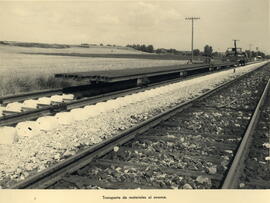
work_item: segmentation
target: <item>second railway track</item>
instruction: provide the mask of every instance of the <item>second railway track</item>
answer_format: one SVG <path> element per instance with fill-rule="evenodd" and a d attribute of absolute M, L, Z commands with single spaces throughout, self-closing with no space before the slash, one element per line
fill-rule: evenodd
<path fill-rule="evenodd" d="M 210 91 L 196 99 L 177 106 L 138 125 L 112 138 L 83 151 L 76 155 L 18 184 L 12 186 L 12 188 L 110 188 L 130 189 L 135 188 L 182 188 L 186 189 L 215 188 L 220 188 L 230 167 L 231 163 L 240 143 L 264 88 L 269 78 L 269 64 L 266 68 L 256 71 L 248 76 L 242 77 L 241 81 L 234 81 Z"/>
<path fill-rule="evenodd" d="M 182 77 L 178 77 L 174 79 L 162 78 L 157 82 L 150 83 L 146 86 L 136 86 L 133 81 L 127 81 L 123 83 L 104 84 L 84 85 L 65 88 L 62 89 L 46 90 L 7 96 L 3 97 L 0 97 L 0 126 L 15 125 L 20 122 L 30 120 L 36 119 L 43 116 L 53 115 L 58 112 L 63 111 L 67 111 L 75 108 L 79 108 L 84 106 L 93 104 L 111 99 L 146 90 L 168 84 L 185 80 L 186 79 Z M 198 77 L 209 74 L 211 74 L 210 73 L 202 73 L 195 73 L 188 76 L 187 79 L 190 79 L 194 77 Z M 8 110 L 6 109 L 9 103 L 17 103 L 15 107 L 16 110 Z M 57 97 L 71 96 L 73 99 L 62 99 L 58 102 L 59 98 L 53 99 L 48 98 L 53 97 L 57 95 Z M 24 104 L 24 101 L 31 99 L 35 107 L 31 107 L 29 108 L 27 104 Z M 45 99 L 46 104 L 38 101 L 39 97 Z M 218 69 L 222 71 L 227 69 Z"/>

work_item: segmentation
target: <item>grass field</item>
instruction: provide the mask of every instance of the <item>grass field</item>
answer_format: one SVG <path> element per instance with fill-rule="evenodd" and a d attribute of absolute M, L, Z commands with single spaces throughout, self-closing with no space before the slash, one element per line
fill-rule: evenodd
<path fill-rule="evenodd" d="M 87 53 L 96 53 L 98 48 L 97 47 L 91 48 L 73 48 L 61 49 L 29 48 L 12 46 L 0 45 L 0 96 L 23 92 L 52 88 L 56 88 L 73 85 L 71 81 L 67 82 L 63 80 L 54 78 L 54 73 L 73 72 L 99 70 L 105 70 L 122 69 L 144 67 L 162 66 L 180 64 L 186 63 L 186 61 L 172 60 L 133 59 L 123 58 L 102 58 L 80 57 L 63 56 L 43 55 L 22 54 L 22 52 L 34 53 L 42 51 L 51 52 L 64 51 L 74 53 L 84 53 L 88 51 Z M 116 52 L 120 50 L 121 53 L 126 54 L 131 52 L 137 54 L 137 50 L 123 49 L 118 49 L 108 48 L 108 51 L 104 47 L 99 50 L 102 54 L 110 53 L 112 49 Z"/>
<path fill-rule="evenodd" d="M 139 51 L 129 47 L 114 46 L 116 47 L 110 46 L 90 46 L 90 48 L 86 48 L 80 47 L 74 45 L 69 48 L 50 48 L 30 47 L 15 46 L 9 45 L 1 45 L 0 43 L 0 49 L 7 51 L 5 52 L 14 53 L 38 53 L 42 52 L 51 53 L 71 53 L 92 54 L 139 54 L 146 55 L 150 53 L 148 53 Z"/>

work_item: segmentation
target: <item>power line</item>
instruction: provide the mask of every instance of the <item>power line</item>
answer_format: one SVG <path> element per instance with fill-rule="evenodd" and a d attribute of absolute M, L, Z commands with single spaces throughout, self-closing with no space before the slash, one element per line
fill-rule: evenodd
<path fill-rule="evenodd" d="M 194 29 L 194 20 L 197 20 L 201 18 L 198 17 L 188 17 L 184 19 L 187 20 L 191 20 L 192 24 L 192 31 L 191 46 L 191 50 L 192 54 L 191 58 L 191 62 L 193 62 L 193 43 Z"/>

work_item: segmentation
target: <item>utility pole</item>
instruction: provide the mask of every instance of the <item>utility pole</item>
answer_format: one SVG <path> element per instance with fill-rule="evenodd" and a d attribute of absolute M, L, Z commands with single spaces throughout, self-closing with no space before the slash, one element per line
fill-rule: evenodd
<path fill-rule="evenodd" d="M 252 45 L 254 44 L 249 44 L 249 56 L 247 57 L 252 58 L 252 52 L 251 54 Z"/>
<path fill-rule="evenodd" d="M 198 17 L 188 17 L 184 19 L 187 20 L 191 20 L 192 24 L 192 33 L 191 46 L 191 50 L 192 54 L 191 58 L 191 62 L 193 62 L 193 43 L 194 29 L 194 20 L 197 20 L 201 18 Z"/>
<path fill-rule="evenodd" d="M 236 42 L 240 40 L 233 39 L 234 43 L 235 55 L 236 57 L 237 55 L 237 47 Z"/>

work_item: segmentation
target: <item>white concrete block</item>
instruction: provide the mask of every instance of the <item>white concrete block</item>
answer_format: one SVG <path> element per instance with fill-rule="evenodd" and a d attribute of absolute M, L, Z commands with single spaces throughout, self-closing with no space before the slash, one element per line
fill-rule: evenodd
<path fill-rule="evenodd" d="M 29 99 L 31 100 L 25 100 L 23 103 L 23 107 L 32 108 L 36 108 L 39 106 L 37 106 L 39 102 L 37 101 L 39 100 L 35 100 Z"/>
<path fill-rule="evenodd" d="M 38 123 L 40 129 L 45 131 L 49 131 L 54 129 L 58 127 L 59 124 L 57 119 L 53 116 L 46 116 L 38 118 L 36 122 Z"/>
<path fill-rule="evenodd" d="M 85 106 L 84 109 L 86 110 L 90 117 L 94 117 L 99 115 L 100 113 L 101 112 L 97 111 L 95 105 L 87 105 L 89 106 Z"/>
<path fill-rule="evenodd" d="M 14 143 L 17 142 L 18 138 L 17 132 L 15 128 L 13 127 L 3 126 L 5 127 L 0 127 L 0 144 L 4 144 L 9 145 Z"/>
<path fill-rule="evenodd" d="M 56 102 L 63 102 L 63 96 L 61 95 L 54 95 L 50 97 L 51 99 L 51 101 Z"/>
<path fill-rule="evenodd" d="M 90 113 L 86 110 L 83 108 L 78 108 L 76 109 L 72 109 L 70 112 L 72 115 L 75 121 L 76 120 L 86 120 L 90 117 Z"/>
<path fill-rule="evenodd" d="M 66 125 L 71 123 L 75 120 L 74 119 L 71 113 L 69 112 L 59 112 L 61 113 L 57 113 L 55 116 L 55 117 L 60 124 L 66 124 Z"/>
<path fill-rule="evenodd" d="M 62 97 L 63 99 L 68 100 L 72 100 L 76 97 L 72 94 L 63 94 Z"/>
<path fill-rule="evenodd" d="M 121 104 L 118 102 L 114 100 L 108 100 L 110 101 L 106 101 L 106 103 L 112 111 L 112 109 L 117 109 L 121 107 Z"/>
<path fill-rule="evenodd" d="M 35 136 L 39 134 L 40 134 L 41 130 L 40 130 L 39 126 L 36 121 L 23 121 L 25 122 L 21 122 L 16 125 L 16 128 L 18 136 Z"/>
<path fill-rule="evenodd" d="M 22 111 L 23 104 L 18 102 L 14 102 L 7 104 L 7 105 L 5 110 L 9 111 L 20 112 Z"/>
<path fill-rule="evenodd" d="M 103 113 L 107 111 L 107 109 L 105 103 L 106 102 L 102 102 L 98 103 L 95 105 L 94 106 L 95 111 L 100 112 L 98 113 Z"/>
<path fill-rule="evenodd" d="M 38 103 L 40 104 L 49 105 L 51 104 L 51 98 L 47 97 L 42 97 L 38 99 Z"/>

